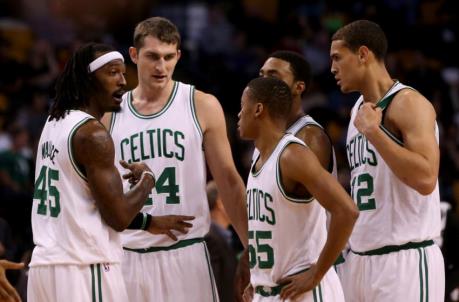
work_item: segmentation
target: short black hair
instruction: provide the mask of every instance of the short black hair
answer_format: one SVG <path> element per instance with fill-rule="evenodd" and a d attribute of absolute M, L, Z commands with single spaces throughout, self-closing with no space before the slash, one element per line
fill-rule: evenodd
<path fill-rule="evenodd" d="M 288 62 L 290 65 L 291 70 L 293 74 L 295 81 L 303 81 L 305 84 L 305 88 L 304 92 L 308 91 L 311 84 L 311 68 L 309 62 L 301 55 L 295 52 L 291 51 L 282 50 L 278 50 L 270 54 L 268 58 L 276 58 Z"/>
<path fill-rule="evenodd" d="M 332 41 L 339 40 L 343 40 L 348 48 L 354 52 L 356 52 L 360 46 L 365 46 L 373 52 L 377 60 L 384 61 L 388 47 L 387 39 L 385 33 L 377 23 L 367 20 L 358 20 L 341 27 L 332 37 Z"/>
<path fill-rule="evenodd" d="M 79 48 L 68 61 L 65 66 L 63 71 L 57 80 L 55 88 L 56 93 L 50 111 L 50 120 L 63 118 L 67 111 L 80 108 L 88 105 L 89 98 L 93 95 L 98 87 L 98 82 L 96 82 L 94 75 L 88 71 L 88 66 L 97 56 L 115 50 L 112 46 L 104 44 L 94 43 L 88 43 Z"/>
<path fill-rule="evenodd" d="M 271 77 L 260 77 L 252 80 L 247 85 L 250 98 L 266 105 L 269 114 L 272 118 L 279 119 L 286 119 L 291 109 L 292 103 L 292 95 L 289 86 L 283 81 L 279 79 Z"/>

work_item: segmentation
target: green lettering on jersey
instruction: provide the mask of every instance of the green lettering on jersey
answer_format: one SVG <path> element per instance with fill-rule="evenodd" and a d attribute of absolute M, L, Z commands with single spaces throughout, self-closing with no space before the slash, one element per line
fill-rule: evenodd
<path fill-rule="evenodd" d="M 135 133 L 128 137 L 124 138 L 120 141 L 121 159 L 127 161 L 128 163 L 142 161 L 149 159 L 152 159 L 160 157 L 171 158 L 175 158 L 180 161 L 185 160 L 185 149 L 184 144 L 185 136 L 182 132 L 171 129 L 165 129 L 158 128 L 154 129 L 150 129 L 142 132 Z"/>
<path fill-rule="evenodd" d="M 346 146 L 347 155 L 349 163 L 350 169 L 352 170 L 365 164 L 368 164 L 372 166 L 377 166 L 377 159 L 376 154 L 370 146 L 366 137 L 359 133 L 359 134 L 352 138 Z"/>
<path fill-rule="evenodd" d="M 46 200 L 50 209 L 50 216 L 54 218 L 58 217 L 60 210 L 60 193 L 56 186 L 55 187 L 54 181 L 59 182 L 59 171 L 53 169 L 46 166 L 42 166 L 38 177 L 35 182 L 34 188 L 33 199 L 38 199 L 39 203 L 37 209 L 37 214 L 42 215 L 47 215 L 47 209 Z"/>
<path fill-rule="evenodd" d="M 267 223 L 273 226 L 276 222 L 274 210 L 269 206 L 272 204 L 273 200 L 272 196 L 268 193 L 262 191 L 262 190 L 255 188 L 247 190 L 246 194 L 247 198 L 248 216 L 249 220 L 254 220 Z"/>

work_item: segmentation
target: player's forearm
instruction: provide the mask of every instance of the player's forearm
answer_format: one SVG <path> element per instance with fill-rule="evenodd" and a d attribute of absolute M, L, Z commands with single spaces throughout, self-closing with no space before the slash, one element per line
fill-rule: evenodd
<path fill-rule="evenodd" d="M 435 188 L 438 176 L 438 165 L 432 161 L 417 153 L 409 150 L 397 144 L 385 134 L 382 130 L 378 128 L 371 132 L 366 134 L 367 138 L 381 155 L 391 170 L 401 181 L 421 194 L 426 195 L 431 193 Z"/>
<path fill-rule="evenodd" d="M 231 222 L 236 231 L 243 246 L 247 248 L 248 242 L 248 221 L 245 198 L 246 200 L 245 188 L 242 180 L 238 177 L 240 179 L 236 179 L 224 186 L 217 189 L 221 192 L 222 200 L 223 204 Z"/>
<path fill-rule="evenodd" d="M 114 229 L 119 232 L 125 230 L 142 208 L 145 203 L 152 188 L 154 184 L 153 178 L 149 177 L 143 177 L 131 190 L 124 194 L 124 198 L 118 207 L 112 209 L 110 214 L 105 214 L 104 216 L 105 211 L 100 211 L 103 215 L 104 220 Z"/>
<path fill-rule="evenodd" d="M 132 221 L 132 218 L 141 210 L 145 203 L 154 186 L 154 181 L 152 177 L 148 175 L 144 175 L 142 178 L 132 189 L 125 193 L 126 204 L 125 211 L 129 213 L 129 216 L 133 216 L 128 220 Z"/>

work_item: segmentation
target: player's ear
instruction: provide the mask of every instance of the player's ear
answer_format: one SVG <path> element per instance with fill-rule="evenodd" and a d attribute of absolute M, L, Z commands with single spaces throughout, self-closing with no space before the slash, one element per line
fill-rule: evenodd
<path fill-rule="evenodd" d="M 263 112 L 264 111 L 264 107 L 263 103 L 256 103 L 255 108 L 255 117 L 259 117 Z"/>
<path fill-rule="evenodd" d="M 370 49 L 369 51 L 368 47 L 363 45 L 364 46 L 360 46 L 358 50 L 358 54 L 359 62 L 362 63 L 366 63 L 368 60 L 370 53 Z"/>
<path fill-rule="evenodd" d="M 306 85 L 304 81 L 296 81 L 295 88 L 296 91 L 295 91 L 297 95 L 301 95 L 305 90 L 306 89 Z"/>
<path fill-rule="evenodd" d="M 181 56 L 181 50 L 179 49 L 177 49 L 177 60 L 179 60 Z"/>
<path fill-rule="evenodd" d="M 131 60 L 134 64 L 137 64 L 138 58 L 138 52 L 136 48 L 134 47 L 130 47 L 129 49 L 129 53 Z"/>

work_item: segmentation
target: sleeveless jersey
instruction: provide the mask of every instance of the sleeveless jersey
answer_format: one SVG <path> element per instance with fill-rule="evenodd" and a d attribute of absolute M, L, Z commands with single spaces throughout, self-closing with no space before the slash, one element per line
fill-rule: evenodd
<path fill-rule="evenodd" d="M 119 234 L 104 222 L 93 198 L 84 174 L 77 166 L 72 153 L 72 138 L 79 127 L 94 117 L 82 111 L 72 110 L 63 118 L 46 122 L 39 141 L 37 153 L 35 175 L 35 189 L 33 198 L 32 219 L 33 238 L 35 245 L 30 266 L 65 264 L 73 264 L 77 265 L 99 263 L 119 263 L 122 251 Z"/>
<path fill-rule="evenodd" d="M 251 281 L 252 286 L 276 286 L 276 281 L 282 277 L 288 276 L 308 268 L 317 260 L 326 240 L 326 214 L 322 206 L 313 198 L 307 200 L 289 197 L 285 192 L 280 181 L 279 160 L 282 153 L 289 144 L 294 143 L 305 145 L 301 140 L 287 133 L 280 141 L 272 153 L 260 169 L 255 172 L 255 165 L 257 158 L 251 168 L 247 184 L 247 203 L 249 222 L 249 242 Z"/>
<path fill-rule="evenodd" d="M 360 96 L 352 110 L 348 131 L 346 146 L 348 159 L 351 171 L 351 194 L 360 211 L 360 215 L 354 227 L 350 240 L 351 249 L 358 252 L 362 252 L 383 247 L 389 245 L 399 245 L 411 242 L 419 242 L 432 239 L 440 235 L 440 203 L 438 181 L 435 190 L 425 197 L 405 184 L 394 174 L 373 145 L 357 129 L 354 124 L 357 112 L 363 102 L 363 96 Z M 402 89 L 413 89 L 398 82 L 397 81 L 381 100 L 376 105 L 383 109 L 383 114 L 395 95 Z M 387 130 L 384 126 L 380 125 L 381 129 L 398 144 L 403 146 L 403 142 Z M 438 126 L 435 124 L 435 134 L 438 142 Z"/>
<path fill-rule="evenodd" d="M 143 115 L 136 111 L 132 103 L 132 92 L 125 93 L 121 106 L 121 111 L 112 115 L 110 130 L 115 146 L 115 162 L 121 174 L 128 172 L 118 164 L 120 159 L 130 162 L 145 162 L 156 175 L 156 184 L 148 198 L 142 211 L 154 216 L 169 215 L 191 215 L 196 217 L 192 222 L 193 226 L 187 234 L 176 233 L 179 240 L 205 237 L 210 227 L 210 216 L 206 193 L 206 169 L 203 148 L 203 135 L 195 112 L 194 95 L 194 87 L 180 82 L 174 82 L 174 86 L 170 97 L 163 109 L 153 115 Z M 127 230 L 122 233 L 123 246 L 128 248 L 137 249 L 159 246 L 168 246 L 177 243 L 165 235 L 152 235 L 144 231 L 136 230 Z M 126 192 L 129 188 L 129 183 L 124 180 L 124 188 Z"/>

